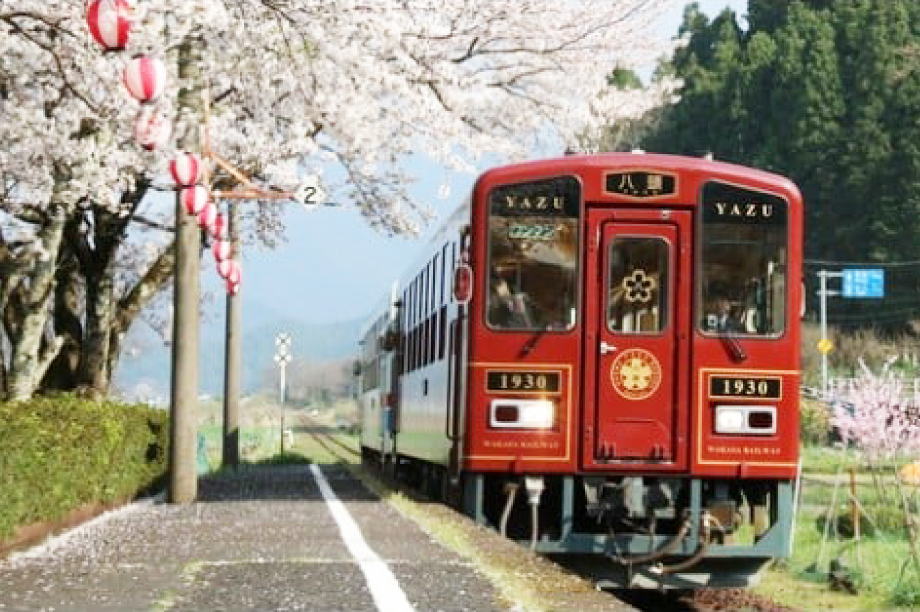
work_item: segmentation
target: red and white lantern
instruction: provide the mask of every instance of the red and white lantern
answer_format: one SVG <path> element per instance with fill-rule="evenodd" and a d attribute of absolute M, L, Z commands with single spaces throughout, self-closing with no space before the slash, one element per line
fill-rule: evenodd
<path fill-rule="evenodd" d="M 218 214 L 213 225 L 212 234 L 216 241 L 225 241 L 227 238 L 227 218 L 222 214 Z"/>
<path fill-rule="evenodd" d="M 212 202 L 208 201 L 203 208 L 198 214 L 198 222 L 199 226 L 210 234 L 212 233 L 213 225 L 217 216 L 217 207 Z"/>
<path fill-rule="evenodd" d="M 229 259 L 232 255 L 232 246 L 230 242 L 225 240 L 217 239 L 212 244 L 212 251 L 215 259 L 219 262 Z"/>
<path fill-rule="evenodd" d="M 108 51 L 117 51 L 122 50 L 127 46 L 133 19 L 133 9 L 126 0 L 94 0 L 87 5 L 86 20 L 91 34 L 96 41 Z"/>
<path fill-rule="evenodd" d="M 145 109 L 139 113 L 135 124 L 134 135 L 137 142 L 146 150 L 151 151 L 164 146 L 169 140 L 171 133 L 171 122 L 154 109 Z"/>
<path fill-rule="evenodd" d="M 200 185 L 183 188 L 180 193 L 180 199 L 188 214 L 199 215 L 209 202 L 209 194 L 208 189 Z"/>
<path fill-rule="evenodd" d="M 238 268 L 238 264 L 234 259 L 228 258 L 218 262 L 217 267 L 218 274 L 221 278 L 229 280 L 233 274 L 239 275 Z"/>
<path fill-rule="evenodd" d="M 146 103 L 154 101 L 162 92 L 165 86 L 166 76 L 166 68 L 160 59 L 141 56 L 130 60 L 124 69 L 123 78 L 124 83 L 130 95 L 141 102 Z"/>
<path fill-rule="evenodd" d="M 175 182 L 179 185 L 185 187 L 193 185 L 197 182 L 200 175 L 201 165 L 198 157 L 191 153 L 185 152 L 180 154 L 170 162 L 169 167 L 170 174 Z"/>
<path fill-rule="evenodd" d="M 241 284 L 241 275 L 242 271 L 241 266 L 236 260 L 229 260 L 233 262 L 233 265 L 226 280 L 230 284 L 238 286 Z"/>

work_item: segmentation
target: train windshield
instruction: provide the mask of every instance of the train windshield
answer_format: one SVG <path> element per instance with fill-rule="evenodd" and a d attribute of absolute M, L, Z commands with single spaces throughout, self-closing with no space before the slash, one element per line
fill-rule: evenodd
<path fill-rule="evenodd" d="M 486 319 L 489 327 L 499 330 L 565 331 L 574 328 L 577 318 L 578 256 L 579 250 L 579 220 L 581 208 L 581 190 L 579 182 L 573 177 L 562 177 L 528 183 L 498 187 L 489 195 L 489 289 L 486 306 Z"/>
<path fill-rule="evenodd" d="M 698 326 L 706 333 L 760 336 L 777 336 L 783 333 L 786 321 L 787 255 L 787 203 L 775 195 L 718 183 L 708 183 L 703 189 L 702 218 L 702 243 L 700 288 L 701 304 Z"/>

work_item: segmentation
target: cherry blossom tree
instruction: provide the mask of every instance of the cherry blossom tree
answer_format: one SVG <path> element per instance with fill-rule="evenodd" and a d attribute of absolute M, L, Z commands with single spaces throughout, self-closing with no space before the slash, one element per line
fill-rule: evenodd
<path fill-rule="evenodd" d="M 853 443 L 872 464 L 884 459 L 915 457 L 920 453 L 920 407 L 912 389 L 906 383 L 903 377 L 885 366 L 880 374 L 873 373 L 866 365 L 862 363 L 862 374 L 845 394 L 845 400 L 834 403 L 831 422 L 845 442 Z"/>
<path fill-rule="evenodd" d="M 560 149 L 619 119 L 636 117 L 669 99 L 675 85 L 665 79 L 646 88 L 618 89 L 607 86 L 611 71 L 650 65 L 676 43 L 654 36 L 655 21 L 671 3 L 663 0 L 407 0 L 399 3 L 351 0 L 137 0 L 127 51 L 104 54 L 86 28 L 84 0 L 0 0 L 0 209 L 0 311 L 3 321 L 1 384 L 9 398 L 26 398 L 41 387 L 73 388 L 81 385 L 105 392 L 126 331 L 146 305 L 168 284 L 172 269 L 172 206 L 149 206 L 151 193 L 169 188 L 165 165 L 176 152 L 173 143 L 151 152 L 137 145 L 132 132 L 139 106 L 122 88 L 121 70 L 135 52 L 158 57 L 167 65 L 168 82 L 155 110 L 172 120 L 174 144 L 199 131 L 203 117 L 180 100 L 209 85 L 212 101 L 211 142 L 220 155 L 266 185 L 293 187 L 306 175 L 321 175 L 324 189 L 337 201 L 354 203 L 373 226 L 390 233 L 412 233 L 431 220 L 430 208 L 409 196 L 403 161 L 410 154 L 424 154 L 450 168 L 467 170 L 483 152 L 519 159 L 541 142 L 559 143 Z M 272 242 L 283 235 L 278 205 L 257 201 L 247 208 L 250 239 Z M 201 68 L 183 80 L 180 62 L 191 47 Z"/>
<path fill-rule="evenodd" d="M 920 535 L 917 528 L 914 505 L 909 501 L 899 463 L 917 459 L 920 454 L 920 403 L 913 388 L 908 388 L 903 376 L 890 369 L 896 359 L 890 359 L 879 374 L 875 374 L 860 359 L 861 375 L 849 389 L 843 402 L 837 402 L 834 407 L 831 422 L 839 431 L 844 443 L 853 443 L 863 454 L 872 475 L 878 497 L 884 503 L 893 507 L 900 506 L 908 535 L 910 555 L 915 570 L 920 574 Z M 896 459 L 891 475 L 886 478 L 881 460 Z M 892 480 L 896 487 L 890 486 Z"/>

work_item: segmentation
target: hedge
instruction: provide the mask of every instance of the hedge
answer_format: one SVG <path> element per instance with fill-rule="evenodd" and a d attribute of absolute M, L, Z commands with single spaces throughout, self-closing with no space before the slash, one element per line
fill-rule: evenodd
<path fill-rule="evenodd" d="M 168 412 L 143 405 L 124 404 L 112 401 L 92 401 L 66 395 L 40 398 L 22 402 L 0 403 L 0 540 L 10 536 L 16 528 L 43 521 L 57 521 L 84 504 L 128 499 L 151 489 L 165 477 L 168 454 Z"/>

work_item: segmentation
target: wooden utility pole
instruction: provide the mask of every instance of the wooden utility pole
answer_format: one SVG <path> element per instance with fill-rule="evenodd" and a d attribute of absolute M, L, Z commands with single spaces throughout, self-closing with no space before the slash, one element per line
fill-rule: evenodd
<path fill-rule="evenodd" d="M 176 226 L 172 352 L 170 424 L 169 476 L 168 498 L 170 503 L 184 504 L 194 502 L 197 496 L 196 454 L 199 339 L 199 269 L 200 231 L 195 217 L 186 213 L 177 191 L 175 222 Z M 199 82 L 201 59 L 194 56 L 194 44 L 187 39 L 180 45 L 178 67 L 180 78 L 185 82 Z M 193 91 L 184 88 L 178 95 L 179 115 L 200 116 L 202 110 L 199 96 Z M 179 146 L 187 150 L 197 150 L 200 144 L 197 130 L 190 130 L 180 136 Z"/>
<path fill-rule="evenodd" d="M 225 341 L 225 364 L 222 465 L 235 468 L 239 463 L 240 425 L 240 411 L 242 332 L 241 297 L 239 289 L 228 292 L 226 302 Z M 210 132 L 210 104 L 209 87 L 205 86 L 202 95 L 204 126 L 203 137 L 204 183 L 210 190 L 212 162 L 245 188 L 228 191 L 214 190 L 211 194 L 212 201 L 257 199 L 264 200 L 290 200 L 298 195 L 289 191 L 266 190 L 256 185 L 243 173 L 217 154 L 211 147 Z M 230 203 L 227 210 L 228 230 L 233 256 L 239 257 L 241 250 L 241 215 L 238 203 Z"/>
<path fill-rule="evenodd" d="M 241 316 L 241 294 L 237 292 L 227 292 L 226 303 L 225 368 L 223 442 L 222 465 L 235 468 L 239 463 L 240 432 L 239 427 L 239 404 L 241 385 L 241 349 L 242 345 Z M 228 230 L 233 253 L 238 254 L 241 246 L 240 213 L 238 205 L 231 205 L 228 210 Z"/>

